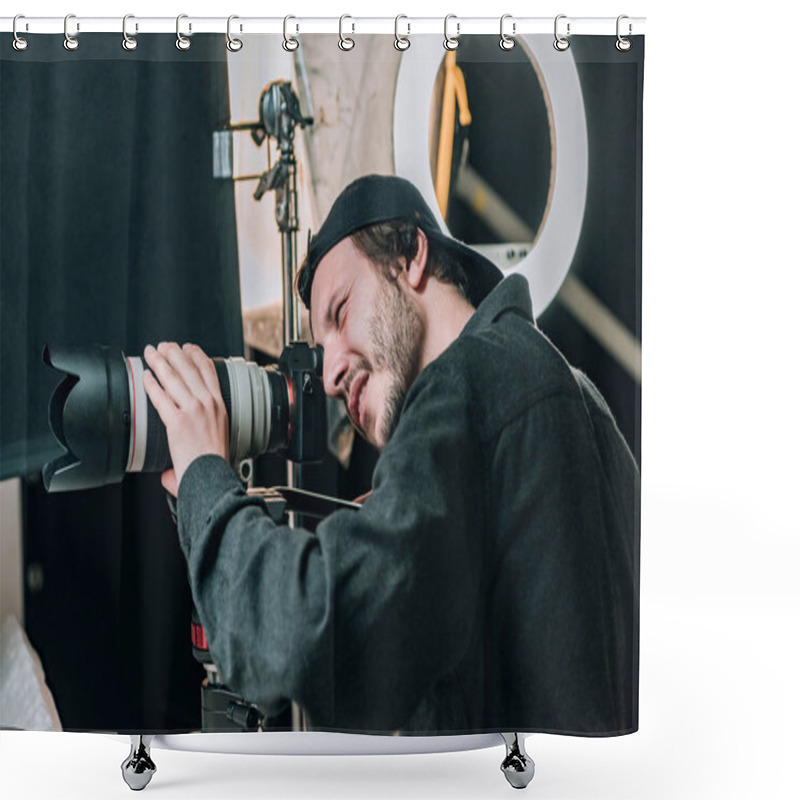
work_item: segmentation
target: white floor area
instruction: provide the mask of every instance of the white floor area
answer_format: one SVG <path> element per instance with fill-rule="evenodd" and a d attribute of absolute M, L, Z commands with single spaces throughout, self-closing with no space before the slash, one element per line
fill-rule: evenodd
<path fill-rule="evenodd" d="M 630 737 L 598 740 L 533 735 L 526 744 L 537 765 L 536 775 L 526 794 L 539 800 L 583 798 L 594 800 L 696 800 L 768 797 L 772 800 L 797 798 L 797 714 L 800 707 L 796 637 L 800 608 L 797 601 L 775 599 L 769 602 L 731 604 L 711 600 L 668 606 L 649 603 L 643 609 L 640 732 Z M 463 800 L 509 797 L 510 789 L 498 768 L 505 750 L 500 747 L 480 751 L 428 755 L 283 757 L 207 754 L 152 750 L 158 771 L 145 791 L 152 798 L 238 798 L 365 798 L 459 798 Z M 126 743 L 98 735 L 2 732 L 0 736 L 0 788 L 4 797 L 89 800 L 129 795 L 118 768 L 129 751 Z"/>

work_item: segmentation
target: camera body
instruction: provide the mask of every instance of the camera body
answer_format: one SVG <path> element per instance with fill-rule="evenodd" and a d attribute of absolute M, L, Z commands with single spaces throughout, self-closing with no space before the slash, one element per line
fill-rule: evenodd
<path fill-rule="evenodd" d="M 326 413 L 324 389 L 321 379 L 322 373 L 323 357 L 321 348 L 313 348 L 303 342 L 295 342 L 284 348 L 278 362 L 278 371 L 287 378 L 287 385 L 291 387 L 292 397 L 290 401 L 290 433 L 286 455 L 288 459 L 296 463 L 321 462 L 326 440 Z"/>

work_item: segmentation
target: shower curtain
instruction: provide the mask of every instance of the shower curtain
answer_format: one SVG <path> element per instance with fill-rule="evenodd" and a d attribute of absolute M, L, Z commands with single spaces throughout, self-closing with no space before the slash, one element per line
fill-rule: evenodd
<path fill-rule="evenodd" d="M 612 36 L 575 36 L 563 51 L 546 35 L 520 36 L 514 49 L 501 49 L 496 36 L 461 36 L 456 50 L 442 48 L 442 36 L 417 35 L 406 50 L 385 35 L 355 35 L 355 47 L 341 49 L 337 35 L 310 35 L 292 52 L 278 35 L 244 35 L 241 49 L 227 50 L 224 35 L 196 34 L 182 51 L 171 34 L 147 34 L 133 51 L 122 48 L 117 34 L 85 34 L 72 52 L 58 35 L 34 37 L 23 52 L 0 36 L 0 150 L 2 395 L 0 453 L 3 480 L 21 480 L 25 646 L 39 657 L 52 699 L 52 726 L 70 730 L 176 732 L 226 730 L 310 728 L 351 732 L 432 734 L 511 730 L 593 735 L 629 734 L 638 728 L 639 441 L 641 400 L 641 195 L 643 36 L 621 51 Z M 329 610 L 335 620 L 326 645 L 300 647 L 324 621 L 316 618 L 274 619 L 302 607 L 292 594 L 284 609 L 256 605 L 246 621 L 222 614 L 212 566 L 195 564 L 178 534 L 157 473 L 132 474 L 116 485 L 62 493 L 45 492 L 39 472 L 64 450 L 49 426 L 49 398 L 63 376 L 41 363 L 44 345 L 105 345 L 133 356 L 158 340 L 196 341 L 209 353 L 274 365 L 283 346 L 280 199 L 266 177 L 281 158 L 273 132 L 263 126 L 265 89 L 283 80 L 297 101 L 292 144 L 296 161 L 298 262 L 344 187 L 365 174 L 396 175 L 413 182 L 443 229 L 525 284 L 537 336 L 576 371 L 593 425 L 606 425 L 626 463 L 605 462 L 595 449 L 573 449 L 570 435 L 551 446 L 563 456 L 543 467 L 524 451 L 501 466 L 532 508 L 553 508 L 554 527 L 529 530 L 524 514 L 506 533 L 483 520 L 479 543 L 447 556 L 476 578 L 453 596 L 437 587 L 442 551 L 407 588 L 414 614 L 373 615 L 370 608 L 408 568 L 393 570 L 391 532 L 406 525 L 406 511 L 388 507 L 384 526 L 361 541 L 352 562 L 335 553 Z M 381 454 L 357 435 L 341 406 L 327 402 L 327 446 L 322 463 L 303 469 L 304 488 L 347 499 L 362 497 L 380 483 Z M 311 592 L 308 557 L 338 524 L 352 532 L 377 495 L 362 506 L 305 523 L 309 549 L 285 566 L 285 576 L 297 573 L 296 593 Z M 614 524 L 567 530 L 558 509 L 580 507 L 587 493 L 625 484 L 597 502 Z M 266 455 L 255 463 L 256 484 L 284 483 L 285 459 Z M 223 675 L 200 664 L 206 632 L 211 658 L 229 664 L 232 680 L 213 693 L 202 683 Z M 348 620 L 378 625 L 358 640 L 375 662 L 363 665 L 347 640 Z M 399 686 L 413 694 L 406 716 L 377 713 Z M 462 502 L 494 509 L 488 474 Z M 288 627 L 299 649 L 263 659 L 271 636 L 285 642 Z M 469 519 L 462 509 L 449 508 L 435 530 Z M 509 374 L 504 393 L 522 392 L 530 376 Z M 232 702 L 254 710 L 256 723 L 228 714 Z M 478 448 L 488 464 L 500 439 L 486 439 Z M 516 645 L 529 649 L 530 671 L 513 655 Z M 455 470 L 444 452 L 434 460 L 442 474 Z M 258 565 L 245 547 L 241 572 Z M 545 446 L 529 433 L 520 448 Z M 1 724 L 26 727 L 25 716 Z M 302 311 L 301 334 L 311 336 Z M 580 454 L 579 469 L 565 453 Z"/>

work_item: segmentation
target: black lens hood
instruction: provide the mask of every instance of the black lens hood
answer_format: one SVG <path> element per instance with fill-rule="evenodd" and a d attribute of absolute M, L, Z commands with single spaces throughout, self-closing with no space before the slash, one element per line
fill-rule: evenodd
<path fill-rule="evenodd" d="M 130 402 L 127 361 L 121 351 L 98 345 L 77 347 L 45 347 L 42 356 L 45 364 L 67 374 L 51 396 L 49 411 L 50 428 L 67 453 L 45 465 L 42 472 L 45 488 L 49 492 L 91 488 L 121 481 L 126 470 L 130 438 Z"/>

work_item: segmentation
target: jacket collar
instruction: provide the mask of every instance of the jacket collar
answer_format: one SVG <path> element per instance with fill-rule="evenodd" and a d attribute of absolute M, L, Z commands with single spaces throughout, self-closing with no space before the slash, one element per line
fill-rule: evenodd
<path fill-rule="evenodd" d="M 501 281 L 486 297 L 480 304 L 464 328 L 462 334 L 471 332 L 479 328 L 493 323 L 506 312 L 516 312 L 533 323 L 533 311 L 529 284 L 526 278 L 519 274 L 512 274 Z"/>

